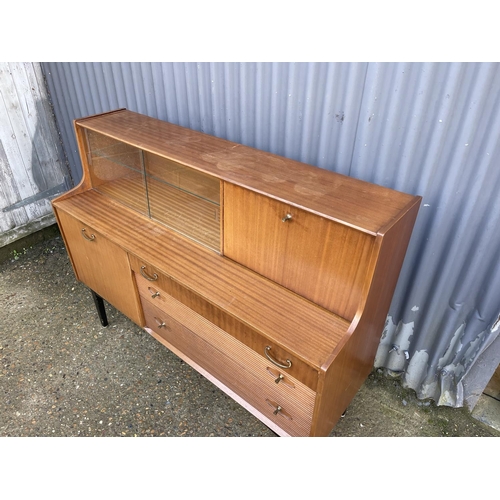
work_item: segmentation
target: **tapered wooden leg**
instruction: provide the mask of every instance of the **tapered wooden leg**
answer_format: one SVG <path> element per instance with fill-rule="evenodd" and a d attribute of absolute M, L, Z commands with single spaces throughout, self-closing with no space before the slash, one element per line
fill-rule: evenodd
<path fill-rule="evenodd" d="M 108 326 L 108 322 L 107 318 L 103 299 L 97 294 L 93 291 L 91 290 L 92 295 L 98 314 L 101 323 L 104 327 Z"/>

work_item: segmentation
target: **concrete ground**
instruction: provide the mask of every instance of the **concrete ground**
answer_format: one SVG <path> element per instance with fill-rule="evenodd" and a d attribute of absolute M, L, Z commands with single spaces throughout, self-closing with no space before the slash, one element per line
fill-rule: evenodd
<path fill-rule="evenodd" d="M 31 241 L 25 240 L 3 250 L 3 261 L 0 265 L 0 436 L 251 436 L 276 437 L 272 431 L 107 303 L 109 327 L 101 327 L 89 289 L 76 281 L 61 238 L 54 227 Z M 398 381 L 389 378 L 379 369 L 369 376 L 330 437 L 455 436 L 499 437 L 500 431 L 476 419 L 465 409 L 438 407 L 431 401 L 418 401 L 413 391 L 402 388 Z"/>

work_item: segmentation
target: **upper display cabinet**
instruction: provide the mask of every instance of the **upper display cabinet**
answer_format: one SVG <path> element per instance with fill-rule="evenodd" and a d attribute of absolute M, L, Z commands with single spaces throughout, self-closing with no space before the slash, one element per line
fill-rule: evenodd
<path fill-rule="evenodd" d="M 86 155 L 90 181 L 94 190 L 153 219 L 215 251 L 220 252 L 220 181 L 214 177 L 185 166 L 172 160 L 96 131 L 86 129 L 81 131 L 85 137 Z"/>

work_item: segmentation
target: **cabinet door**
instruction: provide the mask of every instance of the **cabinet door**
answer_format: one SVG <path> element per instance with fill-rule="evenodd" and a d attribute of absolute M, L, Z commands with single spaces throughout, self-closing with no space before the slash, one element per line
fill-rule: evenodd
<path fill-rule="evenodd" d="M 263 275 L 348 320 L 352 320 L 359 305 L 369 266 L 369 258 L 373 242 L 372 236 L 309 212 L 239 187 L 226 183 L 224 189 L 224 255 Z"/>
<path fill-rule="evenodd" d="M 124 250 L 101 235 L 88 226 L 61 210 L 57 210 L 57 215 L 72 264 L 77 278 L 136 323 L 142 326 L 143 322 L 140 304 L 130 268 L 127 254 Z"/>
<path fill-rule="evenodd" d="M 288 207 L 273 199 L 258 195 L 248 190 L 229 184 L 225 183 L 224 188 L 224 255 L 283 285 L 284 273 L 283 259 L 286 252 L 287 234 L 290 225 L 281 221 L 288 212 Z"/>

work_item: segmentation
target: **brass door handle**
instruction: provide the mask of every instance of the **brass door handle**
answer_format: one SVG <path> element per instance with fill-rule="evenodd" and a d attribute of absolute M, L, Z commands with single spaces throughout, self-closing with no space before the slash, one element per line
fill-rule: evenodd
<path fill-rule="evenodd" d="M 93 241 L 95 240 L 95 236 L 96 235 L 92 234 L 89 236 L 87 236 L 85 228 L 83 228 L 82 230 L 81 228 L 81 233 L 84 238 L 89 241 Z"/>
<path fill-rule="evenodd" d="M 284 369 L 288 369 L 292 367 L 292 363 L 288 358 L 286 361 L 286 365 L 279 362 L 272 357 L 269 352 L 271 349 L 271 347 L 266 345 L 265 350 L 265 355 L 268 359 L 270 361 L 275 365 L 279 367 Z"/>
<path fill-rule="evenodd" d="M 150 281 L 155 281 L 158 279 L 158 275 L 155 273 L 154 272 L 152 277 L 150 276 L 145 272 L 146 266 L 141 266 L 140 271 L 141 275 L 146 279 Z"/>

